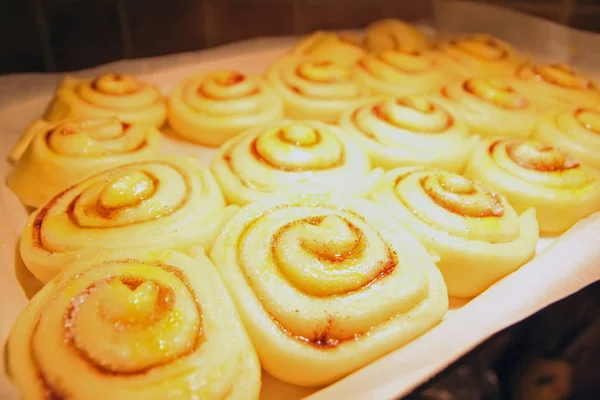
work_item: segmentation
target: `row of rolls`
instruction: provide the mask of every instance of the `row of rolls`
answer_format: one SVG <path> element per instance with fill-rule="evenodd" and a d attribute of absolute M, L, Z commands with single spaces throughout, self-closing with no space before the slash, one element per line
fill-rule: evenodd
<path fill-rule="evenodd" d="M 154 398 L 253 399 L 261 394 L 261 368 L 286 383 L 316 387 L 330 384 L 425 333 L 445 317 L 450 297 L 473 298 L 533 258 L 540 234 L 559 234 L 600 209 L 600 93 L 593 82 L 563 65 L 533 65 L 508 44 L 484 34 L 432 42 L 412 26 L 397 20 L 382 20 L 366 28 L 363 37 L 319 31 L 300 41 L 289 53 L 272 65 L 264 78 L 230 70 L 205 73 L 181 81 L 166 100 L 157 87 L 130 76 L 111 74 L 91 80 L 65 79 L 41 120 L 32 123 L 9 155 L 14 166 L 6 182 L 24 204 L 34 209 L 20 237 L 19 253 L 27 269 L 45 285 L 16 320 L 7 345 L 7 371 L 25 399 L 62 398 Z M 208 169 L 193 157 L 159 154 L 164 122 L 191 145 L 220 146 Z"/>

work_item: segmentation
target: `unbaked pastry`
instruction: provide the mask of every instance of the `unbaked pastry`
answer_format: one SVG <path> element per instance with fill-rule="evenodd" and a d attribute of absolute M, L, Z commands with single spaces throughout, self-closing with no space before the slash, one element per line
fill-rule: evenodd
<path fill-rule="evenodd" d="M 477 136 L 470 136 L 468 127 L 458 115 L 449 108 L 437 96 L 405 96 L 363 101 L 348 109 L 340 118 L 340 126 L 344 132 L 355 138 L 368 153 L 374 166 L 389 169 L 400 166 L 411 166 L 416 165 L 433 166 L 456 172 L 462 171 L 472 149 L 477 141 Z"/>
<path fill-rule="evenodd" d="M 580 219 L 600 210 L 600 172 L 579 162 L 564 151 L 550 145 L 532 140 L 515 140 L 503 139 L 483 142 L 474 151 L 465 171 L 465 175 L 482 182 L 486 185 L 504 194 L 519 213 L 531 207 L 536 208 L 540 231 L 546 233 L 562 233 Z"/>
<path fill-rule="evenodd" d="M 428 40 L 415 26 L 397 19 L 381 19 L 369 25 L 365 28 L 364 46 L 369 51 L 376 51 L 392 49 L 399 50 L 420 50 L 428 46 Z"/>
<path fill-rule="evenodd" d="M 494 192 L 477 183 L 459 175 L 440 170 L 408 167 L 389 171 L 372 195 L 373 200 L 389 214 L 399 219 L 425 246 L 432 254 L 439 258 L 437 264 L 443 275 L 448 288 L 449 295 L 457 297 L 472 297 L 478 295 L 501 278 L 516 270 L 533 257 L 539 236 L 535 209 L 531 208 L 519 215 L 503 195 Z"/>
<path fill-rule="evenodd" d="M 224 144 L 212 163 L 212 171 L 228 202 L 241 205 L 256 201 L 276 193 L 320 193 L 335 191 L 344 196 L 365 196 L 369 194 L 375 182 L 381 175 L 381 170 L 377 169 L 372 172 L 368 156 L 358 143 L 348 137 L 337 127 L 314 121 L 284 121 L 256 127 Z"/>
<path fill-rule="evenodd" d="M 526 137 L 530 136 L 538 119 L 538 110 L 533 102 L 504 80 L 488 78 L 470 78 L 458 81 L 443 86 L 440 91 L 442 97 L 449 100 L 448 105 L 454 109 L 460 114 L 470 127 L 473 133 L 483 136 L 497 136 Z"/>
<path fill-rule="evenodd" d="M 47 282 L 73 260 L 100 248 L 113 249 L 138 246 L 151 249 L 174 249 L 186 252 L 195 244 L 209 248 L 229 213 L 220 190 L 210 172 L 194 159 L 183 156 L 164 156 L 149 160 L 120 166 L 95 175 L 69 188 L 57 195 L 31 215 L 21 237 L 19 246 L 22 259 L 29 270 L 42 282 Z"/>
<path fill-rule="evenodd" d="M 270 67 L 267 73 L 267 77 L 283 101 L 287 118 L 299 120 L 317 120 L 330 123 L 336 123 L 341 113 L 355 101 L 368 93 L 354 78 L 351 67 L 329 58 L 318 58 L 291 56 L 284 56 Z"/>
<path fill-rule="evenodd" d="M 13 149 L 10 155 L 15 164 L 7 179 L 7 184 L 25 205 L 37 208 L 65 189 L 94 174 L 119 165 L 147 159 L 157 154 L 160 134 L 154 126 L 142 124 L 131 124 L 120 121 L 114 117 L 90 119 L 70 119 L 52 123 L 40 120 L 30 125 L 25 133 Z"/>
<path fill-rule="evenodd" d="M 168 118 L 169 124 L 177 134 L 190 141 L 209 146 L 218 146 L 242 131 L 254 126 L 275 121 L 283 117 L 283 106 L 281 101 L 268 83 L 259 76 L 248 76 L 236 71 L 228 70 L 220 70 L 189 77 L 180 82 L 169 96 L 168 101 Z"/>
<path fill-rule="evenodd" d="M 199 250 L 193 258 L 178 252 L 136 249 L 99 251 L 69 263 L 66 270 L 42 288 L 16 320 L 7 343 L 7 367 L 10 377 L 26 400 L 67 398 L 95 400 L 116 399 L 245 399 L 258 399 L 261 385 L 259 361 L 224 285 L 209 259 Z"/>
<path fill-rule="evenodd" d="M 355 64 L 358 59 L 364 55 L 365 51 L 362 47 L 359 38 L 349 33 L 344 32 L 338 33 L 323 31 L 316 31 L 299 41 L 292 50 L 292 53 L 303 56 L 328 57 L 337 61 L 343 64 L 351 65 Z"/>
<path fill-rule="evenodd" d="M 304 386 L 322 386 L 333 382 L 407 343 L 431 328 L 441 320 L 448 307 L 447 291 L 441 275 L 423 246 L 394 220 L 368 200 L 360 199 L 349 200 L 333 196 L 296 195 L 273 198 L 245 206 L 230 220 L 215 243 L 210 255 L 233 297 L 265 370 L 282 381 Z"/>
<path fill-rule="evenodd" d="M 75 78 L 68 76 L 62 81 L 44 115 L 44 119 L 52 122 L 73 117 L 92 118 L 116 116 L 124 122 L 138 124 L 149 124 L 158 128 L 162 126 L 166 119 L 166 111 L 165 100 L 157 85 L 144 82 L 132 76 L 117 74 L 105 74 L 92 80 Z"/>

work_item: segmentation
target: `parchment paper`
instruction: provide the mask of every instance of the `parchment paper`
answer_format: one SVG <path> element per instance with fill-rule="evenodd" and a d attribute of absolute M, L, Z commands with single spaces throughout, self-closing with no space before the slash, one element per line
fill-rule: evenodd
<path fill-rule="evenodd" d="M 452 301 L 452 309 L 438 326 L 403 348 L 369 365 L 336 383 L 313 394 L 310 399 L 379 399 L 396 398 L 406 394 L 495 333 L 523 319 L 549 304 L 569 295 L 600 278 L 600 212 L 579 223 L 560 238 L 544 238 L 538 247 L 538 254 L 535 259 L 470 302 Z M 468 32 L 488 32 L 505 39 L 527 52 L 550 61 L 568 62 L 589 72 L 600 59 L 600 36 L 584 32 L 578 32 L 547 21 L 491 6 L 464 2 L 436 1 L 435 14 L 436 28 L 445 33 Z M 283 38 L 255 39 L 214 49 L 155 58 L 122 61 L 79 72 L 75 75 L 91 77 L 103 72 L 131 73 L 159 84 L 166 94 L 175 82 L 194 72 L 218 68 L 236 68 L 246 72 L 260 73 L 274 60 L 284 53 L 297 38 Z M 26 126 L 41 114 L 63 74 L 20 74 L 0 77 L 0 174 L 4 180 L 9 169 L 6 155 Z M 17 279 L 32 288 L 36 284 L 15 259 L 15 248 L 18 236 L 26 219 L 26 211 L 3 183 L 0 189 L 0 339 L 4 342 L 15 318 L 28 301 Z M 286 385 L 265 376 L 263 399 L 298 399 L 315 391 Z M 215 151 L 187 145 L 166 136 L 163 152 L 179 152 L 199 157 L 207 165 Z M 17 399 L 17 394 L 4 375 L 4 367 L 2 363 L 0 382 L 0 399 Z"/>

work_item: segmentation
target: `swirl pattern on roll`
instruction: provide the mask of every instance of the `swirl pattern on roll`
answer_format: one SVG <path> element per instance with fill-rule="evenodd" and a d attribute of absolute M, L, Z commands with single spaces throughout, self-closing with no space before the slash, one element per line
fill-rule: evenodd
<path fill-rule="evenodd" d="M 371 198 L 389 213 L 399 219 L 425 246 L 429 251 L 439 256 L 438 266 L 443 274 L 451 296 L 470 297 L 477 295 L 499 279 L 520 267 L 533 256 L 539 236 L 535 210 L 530 208 L 519 216 L 504 196 L 462 176 L 441 170 L 407 167 L 388 172 Z"/>
<path fill-rule="evenodd" d="M 379 211 L 372 202 L 361 199 L 347 201 L 332 196 L 279 196 L 245 206 L 227 224 L 212 250 L 211 257 L 234 298 L 264 368 L 275 377 L 286 382 L 306 386 L 316 386 L 328 384 L 401 346 L 429 329 L 442 318 L 448 306 L 447 294 L 442 278 L 425 249 L 395 221 Z"/>
<path fill-rule="evenodd" d="M 450 70 L 465 77 L 477 76 L 480 77 L 504 77 L 508 76 L 514 72 L 518 66 L 524 63 L 527 60 L 520 54 L 509 44 L 499 39 L 486 34 L 475 34 L 438 42 L 436 48 L 440 55 L 447 59 Z"/>
<path fill-rule="evenodd" d="M 536 208 L 541 232 L 552 233 L 563 232 L 580 219 L 600 209 L 600 173 L 575 159 L 561 149 L 533 140 L 515 140 L 503 139 L 484 142 L 474 151 L 466 169 L 465 174 L 505 194 L 517 211 L 522 211 L 530 207 Z"/>
<path fill-rule="evenodd" d="M 425 49 L 429 44 L 427 38 L 414 26 L 398 19 L 383 19 L 370 24 L 365 29 L 364 46 L 368 51 L 373 52 L 384 50 L 404 50 L 409 51 Z"/>
<path fill-rule="evenodd" d="M 137 249 L 99 251 L 77 260 L 41 290 L 17 319 L 9 338 L 7 363 L 13 380 L 25 399 L 85 398 L 90 400 L 111 398 L 126 399 L 171 398 L 176 399 L 258 399 L 260 388 L 260 366 L 254 350 L 223 284 L 209 259 L 201 252 L 194 258 L 173 251 L 153 252 Z"/>
<path fill-rule="evenodd" d="M 371 164 L 367 155 L 354 140 L 343 135 L 337 127 L 318 122 L 302 121 L 285 121 L 255 128 L 226 143 L 212 161 L 212 171 L 228 202 L 243 205 L 276 193 L 321 193 L 334 190 L 343 195 L 367 196 L 373 185 L 381 174 L 380 170 L 371 171 Z"/>
<path fill-rule="evenodd" d="M 435 96 L 404 96 L 365 101 L 350 108 L 340 117 L 340 127 L 357 140 L 369 153 L 373 165 L 387 169 L 396 167 L 413 165 L 434 166 L 452 171 L 461 171 L 466 163 L 469 153 L 477 141 L 477 137 L 469 135 L 469 129 L 460 117 Z"/>
<path fill-rule="evenodd" d="M 563 64 L 525 64 L 516 70 L 514 76 L 514 83 L 520 90 L 531 98 L 536 100 L 539 104 L 545 108 L 564 107 L 565 105 L 592 106 L 600 104 L 600 93 L 599 86 L 590 78 L 581 74 L 567 65 Z"/>
<path fill-rule="evenodd" d="M 470 78 L 465 80 L 454 82 L 442 87 L 440 91 L 442 98 L 449 100 L 449 106 L 454 108 L 464 119 L 470 127 L 472 132 L 484 136 L 495 136 L 528 137 L 532 132 L 538 118 L 537 108 L 530 99 L 505 80 L 485 78 Z"/>
<path fill-rule="evenodd" d="M 94 174 L 118 165 L 147 159 L 157 154 L 160 134 L 157 129 L 150 125 L 125 123 L 113 117 L 90 119 L 70 119 L 55 123 L 49 123 L 45 121 L 37 121 L 31 125 L 11 152 L 11 157 L 15 164 L 7 179 L 7 184 L 26 205 L 37 208 L 68 187 Z"/>
<path fill-rule="evenodd" d="M 360 40 L 352 34 L 343 32 L 338 33 L 323 31 L 316 31 L 299 41 L 292 50 L 292 53 L 300 56 L 323 57 L 328 57 L 342 64 L 349 65 L 353 65 L 365 52 L 361 45 Z"/>
<path fill-rule="evenodd" d="M 534 138 L 547 143 L 551 143 L 565 150 L 579 160 L 599 170 L 600 170 L 600 106 L 595 108 L 587 107 L 569 107 L 553 113 L 549 113 L 542 118 L 534 131 Z"/>
<path fill-rule="evenodd" d="M 226 215 L 223 196 L 211 174 L 197 160 L 182 156 L 165 156 L 150 160 L 116 167 L 93 176 L 63 191 L 31 215 L 21 237 L 20 252 L 26 267 L 40 280 L 45 283 L 62 270 L 69 261 L 97 248 L 116 248 L 142 246 L 155 249 L 173 249 L 186 251 L 193 245 L 210 246 Z"/>
<path fill-rule="evenodd" d="M 367 92 L 354 78 L 351 67 L 330 58 L 320 58 L 287 56 L 272 64 L 267 73 L 267 77 L 283 101 L 287 118 L 299 120 L 317 120 L 330 123 L 336 123 L 341 112 Z"/>
<path fill-rule="evenodd" d="M 169 110 L 168 115 L 169 124 L 178 134 L 187 140 L 209 146 L 218 146 L 244 130 L 257 125 L 273 122 L 283 117 L 283 106 L 281 101 L 268 83 L 259 76 L 249 76 L 233 70 L 220 70 L 187 78 L 178 84 L 170 95 L 168 101 Z"/>
<path fill-rule="evenodd" d="M 149 124 L 158 128 L 163 125 L 166 119 L 166 109 L 164 97 L 156 85 L 143 82 L 132 76 L 117 74 L 106 74 L 91 80 L 79 79 L 67 76 L 60 85 L 44 116 L 45 120 L 52 122 L 74 117 L 87 118 L 117 117 L 124 122 L 135 124 Z"/>
<path fill-rule="evenodd" d="M 423 50 L 383 50 L 379 52 L 367 54 L 359 60 L 354 70 L 355 79 L 373 95 L 397 95 L 420 94 L 428 93 L 442 84 L 447 77 L 441 66 L 441 60 L 435 57 L 435 53 Z"/>

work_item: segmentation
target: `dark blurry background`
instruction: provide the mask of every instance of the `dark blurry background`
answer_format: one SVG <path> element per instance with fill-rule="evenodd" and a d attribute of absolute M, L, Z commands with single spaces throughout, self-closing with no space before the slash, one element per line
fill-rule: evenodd
<path fill-rule="evenodd" d="M 0 73 L 75 70 L 125 58 L 144 57 L 199 49 L 253 37 L 305 33 L 318 29 L 358 28 L 380 18 L 393 16 L 412 21 L 431 15 L 432 0 L 170 0 L 0 0 Z M 582 29 L 600 31 L 600 0 L 484 0 Z"/>

